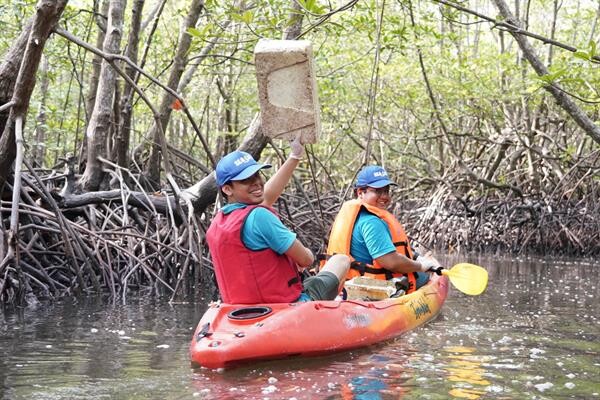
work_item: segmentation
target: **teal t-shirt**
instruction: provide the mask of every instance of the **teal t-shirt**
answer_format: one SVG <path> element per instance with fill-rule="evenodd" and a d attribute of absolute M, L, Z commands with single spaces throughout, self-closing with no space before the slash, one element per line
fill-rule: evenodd
<path fill-rule="evenodd" d="M 389 253 L 396 251 L 389 229 L 385 221 L 366 210 L 362 209 L 356 219 L 352 233 L 350 250 L 350 254 L 355 260 L 367 263 L 372 264 L 374 259 Z"/>
<path fill-rule="evenodd" d="M 292 245 L 296 238 L 296 234 L 285 227 L 281 221 L 271 212 L 265 208 L 261 207 L 257 207 L 248 214 L 242 232 L 242 241 L 250 250 L 263 250 L 269 248 L 279 254 L 285 253 Z M 224 206 L 222 210 L 224 214 L 228 214 L 235 210 L 247 207 L 247 205 L 242 203 L 232 203 Z"/>
<path fill-rule="evenodd" d="M 351 256 L 358 261 L 372 264 L 374 259 L 386 254 L 397 251 L 393 243 L 389 229 L 385 221 L 366 210 L 362 209 L 356 219 L 352 234 L 350 252 Z M 429 281 L 429 274 L 421 272 L 417 272 L 417 277 L 416 287 L 419 288 Z"/>

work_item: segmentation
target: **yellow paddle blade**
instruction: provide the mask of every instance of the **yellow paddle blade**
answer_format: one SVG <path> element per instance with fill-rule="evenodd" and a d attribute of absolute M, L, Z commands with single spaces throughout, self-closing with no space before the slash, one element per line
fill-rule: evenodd
<path fill-rule="evenodd" d="M 483 268 L 474 264 L 464 263 L 455 264 L 451 269 L 443 269 L 441 274 L 448 276 L 451 282 L 457 289 L 466 294 L 471 295 L 479 295 L 485 290 L 488 280 L 488 272 Z"/>

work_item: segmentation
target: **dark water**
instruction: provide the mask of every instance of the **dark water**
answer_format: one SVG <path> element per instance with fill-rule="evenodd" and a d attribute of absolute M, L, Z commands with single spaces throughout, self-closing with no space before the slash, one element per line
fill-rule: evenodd
<path fill-rule="evenodd" d="M 586 261 L 510 260 L 466 257 L 460 260 L 485 266 L 491 275 L 488 290 L 479 297 L 468 297 L 453 289 L 440 317 L 432 323 L 400 338 L 374 347 L 315 359 L 299 359 L 262 363 L 227 371 L 190 370 L 187 351 L 192 332 L 204 309 L 203 304 L 165 304 L 158 301 L 132 300 L 126 305 L 109 305 L 99 300 L 65 301 L 33 310 L 0 312 L 0 399 L 238 399 L 243 398 L 294 399 L 453 399 L 600 399 L 600 331 L 599 282 L 600 264 Z M 447 259 L 449 265 L 459 260 Z"/>

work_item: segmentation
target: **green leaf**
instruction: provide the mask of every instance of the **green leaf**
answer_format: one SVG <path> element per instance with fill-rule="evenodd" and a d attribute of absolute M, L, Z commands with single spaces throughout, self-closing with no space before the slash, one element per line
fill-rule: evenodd
<path fill-rule="evenodd" d="M 211 30 L 213 26 L 211 23 L 208 23 L 205 25 L 200 29 L 194 28 L 188 28 L 187 33 L 194 37 L 200 38 L 203 39 L 209 36 Z"/>
<path fill-rule="evenodd" d="M 300 5 L 308 11 L 314 14 L 320 14 L 324 13 L 324 9 L 323 7 L 319 5 L 317 0 L 298 0 Z"/>
<path fill-rule="evenodd" d="M 254 14 L 251 10 L 247 10 L 249 11 L 244 12 L 241 17 L 241 21 L 249 25 L 253 22 L 254 18 Z"/>
<path fill-rule="evenodd" d="M 199 30 L 195 28 L 188 28 L 187 32 L 192 36 L 197 37 L 201 37 L 203 36 Z"/>
<path fill-rule="evenodd" d="M 567 68 L 563 68 L 556 71 L 539 77 L 539 81 L 540 80 L 546 83 L 551 84 L 557 81 L 567 73 Z"/>
<path fill-rule="evenodd" d="M 590 56 L 587 52 L 583 51 L 577 51 L 573 53 L 573 55 L 574 57 L 588 61 L 590 61 L 591 57 Z"/>

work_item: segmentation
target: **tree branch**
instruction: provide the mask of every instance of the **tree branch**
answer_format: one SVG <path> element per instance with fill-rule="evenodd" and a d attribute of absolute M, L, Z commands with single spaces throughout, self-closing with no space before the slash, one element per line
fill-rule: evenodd
<path fill-rule="evenodd" d="M 127 57 L 117 54 L 112 54 L 106 53 L 99 49 L 85 42 L 68 32 L 56 27 L 55 32 L 66 39 L 71 41 L 93 53 L 98 55 L 108 61 L 114 69 L 134 87 L 139 95 L 143 97 L 143 92 L 133 81 L 129 80 L 127 76 L 121 69 L 116 66 L 116 61 L 123 61 L 135 69 L 141 74 L 179 100 L 182 104 L 182 108 L 189 120 L 193 128 L 200 140 L 207 155 L 213 166 L 217 165 L 211 152 L 207 141 L 201 133 L 184 100 L 178 93 L 162 83 L 147 73 L 141 68 L 134 63 Z"/>
<path fill-rule="evenodd" d="M 560 89 L 556 83 L 551 85 L 545 85 L 544 89 L 551 93 L 560 107 L 564 109 L 583 130 L 595 141 L 600 144 L 600 127 L 595 124 L 593 120 L 588 117 L 571 99 L 571 98 Z M 548 69 L 536 55 L 535 51 L 525 36 L 517 30 L 515 31 L 510 31 L 512 35 L 519 45 L 523 54 L 538 75 L 542 76 L 550 74 Z M 513 16 L 508 6 L 504 0 L 493 0 L 502 15 L 511 26 L 519 27 L 521 23 L 517 18 Z"/>
<path fill-rule="evenodd" d="M 493 23 L 495 27 L 499 27 L 504 28 L 513 34 L 518 34 L 530 37 L 543 42 L 545 44 L 550 44 L 572 52 L 576 52 L 579 50 L 574 47 L 526 30 L 510 22 L 515 18 L 506 18 L 505 21 L 490 17 L 452 2 L 444 0 L 431 0 L 437 3 L 446 5 L 469 14 L 474 15 L 480 18 Z M 595 62 L 600 62 L 600 56 L 593 55 L 590 61 Z"/>

